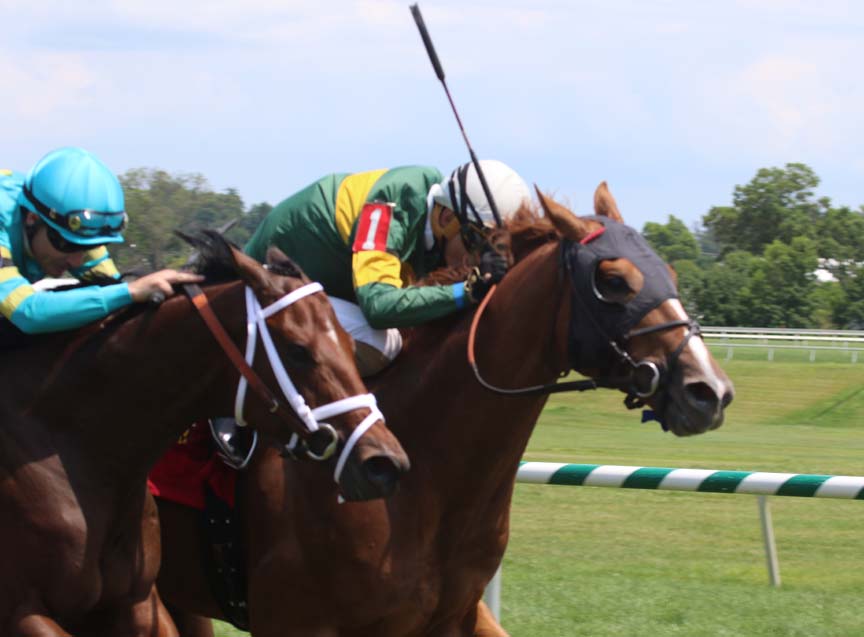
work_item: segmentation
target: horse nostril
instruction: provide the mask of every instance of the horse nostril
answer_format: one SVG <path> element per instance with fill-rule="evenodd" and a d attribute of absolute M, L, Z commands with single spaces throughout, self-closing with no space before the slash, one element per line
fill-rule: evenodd
<path fill-rule="evenodd" d="M 721 407 L 725 408 L 733 401 L 734 395 L 734 390 L 730 388 L 724 392 L 721 402 Z"/>
<path fill-rule="evenodd" d="M 718 397 L 713 388 L 706 383 L 702 382 L 695 382 L 686 384 L 685 391 L 688 401 L 705 409 L 714 411 L 718 403 Z"/>
<path fill-rule="evenodd" d="M 400 472 L 398 468 L 391 459 L 385 456 L 376 456 L 363 461 L 363 471 L 367 480 L 374 485 L 382 496 L 386 496 L 392 494 L 395 490 L 399 480 Z"/>

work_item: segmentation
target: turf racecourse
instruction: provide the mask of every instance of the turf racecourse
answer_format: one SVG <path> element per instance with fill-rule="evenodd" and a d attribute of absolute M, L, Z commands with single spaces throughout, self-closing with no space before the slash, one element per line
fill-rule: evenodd
<path fill-rule="evenodd" d="M 514 637 L 620 637 L 624 636 L 749 637 L 851 637 L 864 634 L 860 601 L 864 595 L 864 559 L 860 547 L 864 532 L 864 502 L 802 498 L 770 498 L 783 584 L 779 590 L 768 585 L 755 496 L 707 494 L 519 484 L 514 498 L 511 537 L 503 573 L 502 621 Z M 638 413 L 627 411 L 614 391 L 554 396 L 545 409 L 525 456 L 526 460 L 806 473 L 864 475 L 864 361 L 852 365 L 847 354 L 820 351 L 812 363 L 807 352 L 780 351 L 770 363 L 763 349 L 736 350 L 731 361 L 722 361 L 728 350 L 716 347 L 715 353 L 736 385 L 737 396 L 720 431 L 683 440 L 664 433 L 655 424 L 640 424 Z M 222 637 L 244 635 L 221 624 L 216 633 Z"/>

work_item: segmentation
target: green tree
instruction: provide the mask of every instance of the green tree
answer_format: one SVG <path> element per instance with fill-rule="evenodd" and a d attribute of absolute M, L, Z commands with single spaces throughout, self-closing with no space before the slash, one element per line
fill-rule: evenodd
<path fill-rule="evenodd" d="M 836 319 L 842 307 L 847 301 L 846 293 L 838 281 L 816 282 L 810 297 L 810 304 L 812 308 L 811 325 L 819 329 L 841 329 L 845 326 Z"/>
<path fill-rule="evenodd" d="M 704 270 L 702 287 L 696 291 L 695 302 L 699 312 L 700 320 L 707 325 L 728 326 L 749 325 L 749 316 L 752 299 L 750 288 L 750 280 L 757 258 L 745 251 L 734 251 L 727 254 L 723 260 L 714 263 Z"/>
<path fill-rule="evenodd" d="M 273 208 L 272 204 L 266 203 L 259 203 L 250 207 L 240 220 L 226 235 L 230 239 L 240 246 L 244 246 L 260 224 Z"/>
<path fill-rule="evenodd" d="M 805 327 L 811 324 L 813 293 L 816 283 L 815 271 L 818 265 L 816 242 L 806 237 L 795 237 L 789 246 L 778 239 L 766 247 L 763 258 L 758 260 L 750 278 L 749 286 L 752 297 L 752 302 L 748 325 L 764 327 Z"/>
<path fill-rule="evenodd" d="M 699 293 L 703 289 L 705 282 L 705 270 L 692 260 L 682 259 L 675 262 L 674 269 L 677 279 L 677 285 L 680 298 L 686 310 L 690 316 L 697 317 L 703 314 L 699 305 Z"/>
<path fill-rule="evenodd" d="M 703 219 L 703 224 L 711 230 L 723 253 L 738 249 L 746 250 L 754 254 L 761 254 L 765 246 L 776 240 L 781 240 L 790 243 L 793 238 L 803 236 L 814 237 L 821 212 L 830 205 L 828 199 L 816 200 L 812 191 L 819 185 L 819 179 L 810 167 L 799 163 L 789 163 L 783 168 L 764 168 L 759 170 L 751 182 L 743 186 L 736 186 L 733 195 L 733 206 L 713 207 Z"/>
<path fill-rule="evenodd" d="M 821 218 L 816 239 L 820 256 L 836 261 L 836 267 L 841 268 L 850 261 L 857 262 L 864 261 L 864 209 L 860 212 L 854 211 L 847 207 L 828 208 Z M 831 271 L 838 275 L 843 273 Z"/>
<path fill-rule="evenodd" d="M 833 318 L 836 326 L 846 329 L 864 329 L 864 264 L 859 264 L 848 267 L 841 275 L 839 282 L 843 295 L 834 306 Z"/>
<path fill-rule="evenodd" d="M 648 242 L 661 257 L 668 262 L 674 264 L 680 260 L 696 261 L 700 255 L 699 243 L 683 222 L 674 215 L 670 215 L 666 224 L 651 222 L 646 223 L 642 232 Z"/>
<path fill-rule="evenodd" d="M 126 196 L 126 208 L 129 215 L 129 226 L 125 233 L 126 242 L 111 249 L 112 255 L 122 271 L 141 269 L 151 270 L 182 265 L 190 253 L 188 246 L 174 235 L 174 231 L 194 232 L 206 227 L 215 228 L 231 219 L 242 218 L 244 214 L 242 199 L 234 189 L 220 194 L 212 191 L 204 177 L 197 174 L 174 176 L 162 170 L 140 168 L 131 170 L 119 177 Z"/>

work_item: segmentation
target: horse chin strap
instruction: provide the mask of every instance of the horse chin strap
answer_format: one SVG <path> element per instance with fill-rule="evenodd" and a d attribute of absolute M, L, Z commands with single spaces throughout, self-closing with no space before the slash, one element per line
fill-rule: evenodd
<path fill-rule="evenodd" d="M 322 438 L 320 451 L 307 450 L 307 455 L 316 460 L 326 460 L 334 454 L 338 446 L 338 435 L 331 425 L 320 420 L 364 408 L 370 412 L 353 431 L 346 442 L 336 464 L 333 480 L 338 484 L 347 459 L 360 438 L 379 420 L 384 420 L 374 395 L 370 393 L 345 398 L 311 409 L 293 383 L 279 356 L 265 320 L 305 297 L 323 291 L 321 283 L 309 283 L 289 293 L 265 308 L 261 306 L 251 289 L 247 285 L 245 292 L 247 315 L 247 337 L 245 358 L 240 353 L 215 316 L 201 288 L 193 283 L 183 287 L 214 336 L 240 373 L 240 378 L 235 399 L 235 419 L 239 426 L 247 426 L 242 414 L 248 385 L 270 405 L 270 411 L 290 420 L 295 416 L 304 424 L 306 437 Z M 293 412 L 287 411 L 281 401 L 264 383 L 252 368 L 259 334 L 272 370 L 282 392 Z M 290 450 L 296 447 L 301 437 L 293 432 L 288 446 Z"/>

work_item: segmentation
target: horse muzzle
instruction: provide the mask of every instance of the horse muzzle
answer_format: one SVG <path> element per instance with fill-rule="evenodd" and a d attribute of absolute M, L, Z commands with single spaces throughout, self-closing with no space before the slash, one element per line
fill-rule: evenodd
<path fill-rule="evenodd" d="M 338 483 L 342 497 L 345 501 L 352 502 L 366 501 L 391 496 L 397 489 L 401 476 L 409 470 L 410 462 L 404 452 L 395 452 L 384 448 L 372 449 L 370 444 L 354 448 L 345 464 Z"/>
<path fill-rule="evenodd" d="M 678 436 L 694 435 L 719 428 L 724 423 L 725 409 L 734 399 L 734 388 L 728 378 L 712 377 L 688 377 L 687 372 L 681 372 L 667 388 L 662 416 L 665 427 Z"/>

